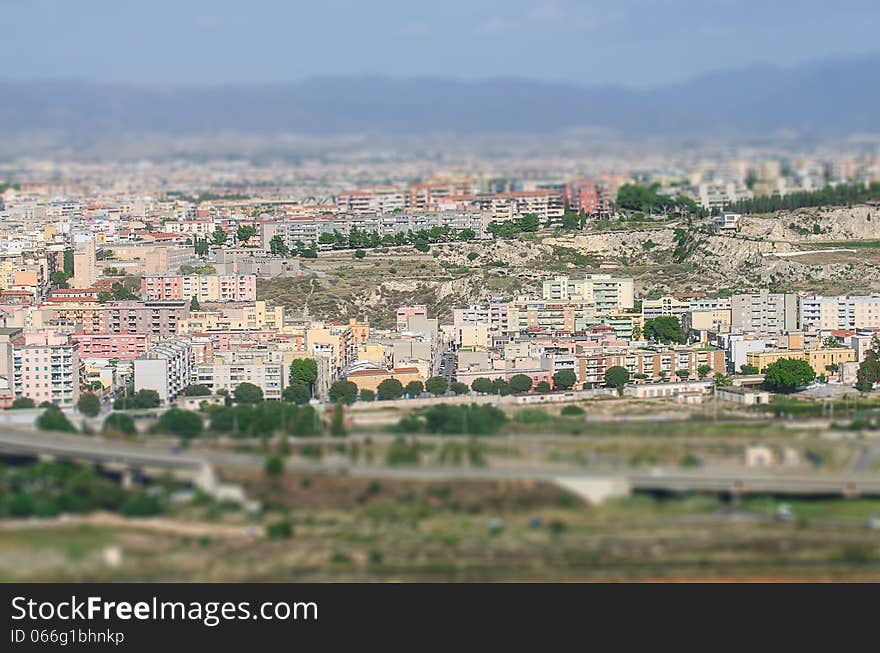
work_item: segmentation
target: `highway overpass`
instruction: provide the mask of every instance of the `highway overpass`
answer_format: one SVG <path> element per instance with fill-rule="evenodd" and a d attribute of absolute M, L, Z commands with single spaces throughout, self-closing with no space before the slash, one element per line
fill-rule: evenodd
<path fill-rule="evenodd" d="M 657 468 L 649 471 L 634 470 L 606 471 L 544 464 L 527 467 L 439 467 L 435 466 L 397 467 L 350 465 L 347 461 L 330 459 L 321 461 L 288 460 L 290 471 L 338 473 L 378 478 L 398 478 L 427 481 L 482 480 L 542 480 L 556 483 L 591 501 L 637 492 L 678 494 L 692 492 L 736 495 L 755 494 L 827 497 L 880 496 L 880 474 L 845 472 L 834 473 L 780 470 L 775 472 L 742 468 L 705 468 L 689 470 Z M 219 483 L 214 472 L 214 466 L 245 467 L 262 467 L 264 458 L 260 454 L 237 453 L 205 450 L 196 455 L 92 437 L 19 430 L 4 428 L 0 431 L 0 454 L 89 463 L 125 474 L 153 477 L 168 473 L 191 482 L 211 495 L 244 500 L 239 489 Z"/>

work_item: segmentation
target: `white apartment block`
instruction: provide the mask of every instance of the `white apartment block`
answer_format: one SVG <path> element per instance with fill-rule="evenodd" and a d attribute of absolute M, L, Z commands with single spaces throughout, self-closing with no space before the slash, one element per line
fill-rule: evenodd
<path fill-rule="evenodd" d="M 571 279 L 566 276 L 560 276 L 545 280 L 542 289 L 542 298 L 546 300 L 559 300 L 563 301 L 576 300 L 595 303 L 595 314 L 602 314 L 617 310 L 632 308 L 634 304 L 634 284 L 632 278 L 613 277 L 606 274 L 593 274 L 579 280 Z"/>
<path fill-rule="evenodd" d="M 194 382 L 209 387 L 215 395 L 218 390 L 223 389 L 232 394 L 241 383 L 249 383 L 261 388 L 265 400 L 281 400 L 286 366 L 282 352 L 271 350 L 230 350 L 216 353 L 212 362 L 201 364 L 196 367 Z"/>
<path fill-rule="evenodd" d="M 140 357 L 134 360 L 134 383 L 135 391 L 143 389 L 154 390 L 158 393 L 162 402 L 166 404 L 177 398 L 184 388 L 191 384 L 194 358 L 191 342 L 181 338 L 173 338 L 158 343 Z"/>
<path fill-rule="evenodd" d="M 717 209 L 722 210 L 727 206 L 734 204 L 741 200 L 751 199 L 753 195 L 751 191 L 747 189 L 745 185 L 732 182 L 726 183 L 711 182 L 700 184 L 698 188 L 696 200 L 700 203 L 703 208 L 710 210 Z"/>
<path fill-rule="evenodd" d="M 880 327 L 880 297 L 874 296 L 808 296 L 800 298 L 800 320 L 801 328 L 805 330 L 851 330 L 875 328 Z"/>
<path fill-rule="evenodd" d="M 475 201 L 480 209 L 490 211 L 493 220 L 503 221 L 520 217 L 525 214 L 534 214 L 538 216 L 542 223 L 551 220 L 562 219 L 565 206 L 564 195 L 561 191 L 549 190 L 517 191 L 513 192 L 478 196 Z"/>
<path fill-rule="evenodd" d="M 798 297 L 794 294 L 771 293 L 766 289 L 750 294 L 739 294 L 731 296 L 731 329 L 740 332 L 750 331 L 765 334 L 782 334 L 797 330 L 799 325 L 798 316 Z"/>

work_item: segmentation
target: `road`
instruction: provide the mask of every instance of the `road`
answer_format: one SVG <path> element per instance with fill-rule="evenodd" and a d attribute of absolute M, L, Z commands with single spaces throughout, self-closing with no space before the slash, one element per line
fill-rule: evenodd
<path fill-rule="evenodd" d="M 623 481 L 631 490 L 651 492 L 680 492 L 743 493 L 816 496 L 868 495 L 880 497 L 880 475 L 851 471 L 835 473 L 751 470 L 743 468 L 657 469 L 649 471 L 622 470 L 618 472 L 548 464 L 501 467 L 392 467 L 369 465 L 352 465 L 344 458 L 337 457 L 319 461 L 289 460 L 287 466 L 289 471 L 344 473 L 353 476 L 423 480 L 496 480 L 597 481 Z M 0 433 L 0 453 L 45 456 L 74 460 L 84 460 L 102 464 L 117 464 L 131 467 L 160 468 L 183 471 L 196 471 L 208 466 L 262 468 L 265 458 L 258 454 L 202 450 L 196 454 L 153 449 L 144 446 L 89 437 L 3 429 Z"/>

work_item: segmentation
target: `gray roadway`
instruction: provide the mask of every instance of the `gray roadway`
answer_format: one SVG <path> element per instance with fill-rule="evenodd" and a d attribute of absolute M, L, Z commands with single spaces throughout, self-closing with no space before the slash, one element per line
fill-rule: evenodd
<path fill-rule="evenodd" d="M 680 492 L 693 491 L 820 495 L 860 494 L 880 496 L 880 475 L 853 471 L 836 473 L 780 472 L 773 473 L 737 468 L 705 468 L 694 470 L 664 469 L 612 472 L 544 464 L 526 467 L 456 468 L 436 467 L 389 468 L 384 466 L 350 465 L 343 458 L 320 461 L 289 460 L 287 469 L 308 472 L 342 472 L 355 476 L 398 478 L 425 480 L 460 479 L 489 480 L 528 479 L 537 480 L 574 479 L 626 479 L 634 490 Z M 264 463 L 263 455 L 217 451 L 181 452 L 89 437 L 5 429 L 0 434 L 0 452 L 9 454 L 38 455 L 140 467 L 166 467 L 170 469 L 194 469 L 207 462 L 215 466 L 242 467 L 261 467 Z"/>

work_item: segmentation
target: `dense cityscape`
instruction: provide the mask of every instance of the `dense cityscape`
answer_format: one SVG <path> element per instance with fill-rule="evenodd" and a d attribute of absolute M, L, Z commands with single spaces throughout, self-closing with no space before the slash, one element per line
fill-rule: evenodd
<path fill-rule="evenodd" d="M 869 3 L 722 3 L 535 0 L 448 2 L 427 10 L 393 3 L 156 2 L 88 10 L 89 3 L 2 3 L 0 150 L 0 581 L 15 583 L 194 583 L 280 583 L 284 592 L 303 583 L 363 583 L 880 581 L 880 132 L 875 125 L 880 59 L 872 49 L 878 9 Z M 384 627 L 396 604 L 375 599 L 357 607 Z M 12 624 L 14 646 L 43 628 Z"/>

